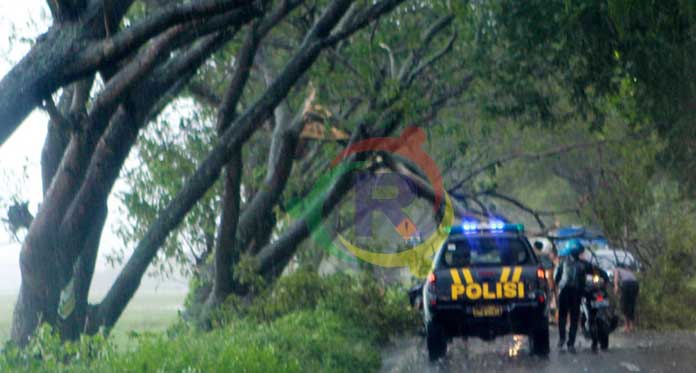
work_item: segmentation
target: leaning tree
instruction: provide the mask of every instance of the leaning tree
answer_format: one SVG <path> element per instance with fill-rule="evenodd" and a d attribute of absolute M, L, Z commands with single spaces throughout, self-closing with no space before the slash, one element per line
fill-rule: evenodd
<path fill-rule="evenodd" d="M 20 261 L 22 282 L 13 320 L 12 336 L 15 343 L 24 344 L 40 321 L 55 325 L 67 338 L 113 326 L 137 288 L 144 273 L 165 239 L 216 180 L 224 168 L 227 193 L 234 194 L 234 178 L 241 166 L 238 154 L 243 145 L 269 117 L 325 49 L 334 49 L 341 43 L 349 43 L 353 35 L 394 9 L 401 1 L 356 2 L 345 0 L 307 2 L 299 1 L 253 1 L 203 0 L 188 2 L 142 1 L 53 1 L 49 2 L 54 22 L 47 32 L 38 37 L 33 47 L 0 82 L 0 141 L 4 141 L 33 109 L 42 106 L 50 115 L 49 129 L 42 155 L 44 198 L 23 242 Z M 210 55 L 224 52 L 235 43 L 238 50 L 234 69 L 230 69 L 216 118 L 218 138 L 205 157 L 143 235 L 118 278 L 100 304 L 88 305 L 87 298 L 102 229 L 107 213 L 106 201 L 138 134 L 172 98 L 177 96 L 201 67 L 210 63 Z M 255 55 L 265 36 L 299 7 L 298 21 L 308 25 L 298 44 L 293 45 L 267 87 L 246 100 L 244 110 L 237 112 Z M 51 97 L 54 93 L 61 95 L 56 104 Z"/>
<path fill-rule="evenodd" d="M 468 61 L 455 44 L 459 27 L 450 9 L 426 3 L 410 9 L 399 9 L 366 32 L 338 45 L 325 55 L 275 110 L 269 121 L 231 160 L 237 164 L 228 168 L 219 188 L 209 193 L 180 227 L 161 254 L 162 262 L 173 258 L 190 267 L 204 285 L 193 289 L 194 305 L 202 305 L 202 316 L 231 295 L 242 297 L 254 296 L 255 284 L 273 281 L 296 253 L 299 244 L 312 233 L 311 219 L 323 219 L 352 188 L 355 181 L 351 172 L 340 173 L 305 213 L 287 225 L 289 201 L 305 198 L 312 193 L 311 187 L 331 170 L 331 160 L 349 145 L 363 139 L 393 135 L 405 122 L 428 128 L 436 125 L 435 119 L 441 110 L 456 103 L 470 85 L 472 78 L 466 67 Z M 126 173 L 131 189 L 123 197 L 130 219 L 120 230 L 126 242 L 138 242 L 157 217 L 154 212 L 174 198 L 182 184 L 170 177 L 189 168 L 198 161 L 194 149 L 207 148 L 215 138 L 215 127 L 199 123 L 219 120 L 225 91 L 202 82 L 217 74 L 212 70 L 194 78 L 186 93 L 200 105 L 183 126 L 196 129 L 184 141 L 172 135 L 171 127 L 165 121 L 142 136 L 140 155 L 146 167 L 135 167 Z M 278 66 L 289 49 L 288 41 L 271 36 L 265 46 L 254 45 L 248 37 L 237 53 L 236 60 L 259 68 L 251 70 L 247 89 L 262 91 L 273 82 Z M 304 34 L 306 25 L 292 20 L 282 35 Z M 258 48 L 256 59 L 250 61 L 248 48 Z M 361 159 L 375 161 L 375 155 L 363 155 Z M 373 163 L 373 167 L 386 167 L 390 165 Z M 421 33 L 413 33 L 412 29 L 423 29 Z M 163 139 L 167 150 L 161 151 Z"/>

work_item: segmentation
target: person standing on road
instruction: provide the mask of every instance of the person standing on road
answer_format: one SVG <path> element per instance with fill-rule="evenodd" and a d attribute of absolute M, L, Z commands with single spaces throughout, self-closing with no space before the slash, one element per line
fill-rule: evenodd
<path fill-rule="evenodd" d="M 546 250 L 542 241 L 536 240 L 533 246 L 535 253 L 539 259 L 542 267 L 544 270 L 547 281 L 547 286 L 549 290 L 549 298 L 548 302 L 551 321 L 553 323 L 557 323 L 557 297 L 555 284 L 553 279 L 553 275 L 556 264 L 556 249 L 552 246 Z"/>
<path fill-rule="evenodd" d="M 622 309 L 625 319 L 624 332 L 633 332 L 635 319 L 635 311 L 639 288 L 638 280 L 634 273 L 623 264 L 625 263 L 619 263 L 614 269 L 614 293 L 620 297 Z"/>
<path fill-rule="evenodd" d="M 566 323 L 569 315 L 570 315 L 567 347 L 569 352 L 575 352 L 575 341 L 577 332 L 580 310 L 581 299 L 585 288 L 585 278 L 587 274 L 592 273 L 592 267 L 590 263 L 581 259 L 580 255 L 585 249 L 578 240 L 573 239 L 568 241 L 561 253 L 560 263 L 556 268 L 554 275 L 554 279 L 559 290 L 558 301 L 559 320 L 558 318 L 559 338 L 558 347 L 562 349 L 566 341 Z"/>
<path fill-rule="evenodd" d="M 552 264 L 552 268 L 548 271 L 547 276 L 551 298 L 550 304 L 552 319 L 552 323 L 557 324 L 558 322 L 559 314 L 558 310 L 559 306 L 558 297 L 558 291 L 557 284 L 554 277 L 555 272 L 560 263 L 560 261 L 557 250 L 555 244 L 554 244 L 551 249 L 549 256 Z"/>

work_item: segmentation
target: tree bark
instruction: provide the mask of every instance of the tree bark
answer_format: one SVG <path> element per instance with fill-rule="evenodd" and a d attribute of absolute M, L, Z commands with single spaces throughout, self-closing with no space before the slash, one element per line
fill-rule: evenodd
<path fill-rule="evenodd" d="M 60 98 L 56 109 L 57 113 L 53 115 L 49 120 L 47 134 L 42 148 L 41 161 L 42 179 L 43 195 L 45 195 L 57 170 L 68 142 L 69 135 L 66 131 L 66 126 L 63 122 L 65 121 L 65 117 L 69 115 L 70 108 L 73 98 L 73 94 L 76 88 L 72 85 L 63 91 Z M 56 115 L 60 117 L 52 117 Z"/>
<path fill-rule="evenodd" d="M 52 26 L 37 42 L 30 51 L 0 82 L 0 145 L 8 138 L 32 110 L 46 97 L 60 87 L 89 75 L 123 58 L 139 48 L 148 41 L 173 26 L 235 10 L 253 16 L 258 13 L 249 6 L 252 1 L 226 0 L 203 0 L 170 6 L 163 9 L 107 39 L 101 40 L 105 35 L 104 15 L 108 13 L 116 26 L 120 21 L 134 0 L 112 0 L 109 9 L 103 9 L 103 1 L 92 1 L 79 15 L 80 22 L 74 22 Z"/>
<path fill-rule="evenodd" d="M 266 173 L 263 184 L 246 206 L 240 218 L 238 229 L 238 242 L 243 249 L 253 255 L 266 245 L 275 224 L 273 216 L 273 209 L 282 194 L 291 173 L 296 149 L 300 133 L 304 125 L 304 117 L 302 112 L 297 113 L 296 117 L 293 119 L 288 103 L 284 100 L 274 109 L 274 128 L 271 138 L 271 142 L 268 157 Z M 262 60 L 260 64 L 264 79 L 270 85 L 274 77 L 269 67 Z"/>
<path fill-rule="evenodd" d="M 68 340 L 77 340 L 81 334 L 85 332 L 88 324 L 89 294 L 99 249 L 99 245 L 102 232 L 107 216 L 107 207 L 100 208 L 97 216 L 84 243 L 84 247 L 75 267 L 73 275 L 74 283 L 74 296 L 76 304 L 74 310 L 67 319 L 62 321 L 60 327 L 61 333 L 61 337 Z"/>
<path fill-rule="evenodd" d="M 212 291 L 206 303 L 206 311 L 210 310 L 224 301 L 234 291 L 235 283 L 233 272 L 233 265 L 239 260 L 239 252 L 237 248 L 236 232 L 240 208 L 240 190 L 242 171 L 242 155 L 240 150 L 233 155 L 231 161 L 225 166 L 224 189 L 221 219 L 217 233 L 215 253 L 215 273 Z"/>
<path fill-rule="evenodd" d="M 216 239 L 213 285 L 203 310 L 202 318 L 205 323 L 212 309 L 223 302 L 233 291 L 235 284 L 233 272 L 233 264 L 239 259 L 239 253 L 236 234 L 240 208 L 240 191 L 242 172 L 242 146 L 234 152 L 229 163 L 225 166 L 223 182 L 224 186 L 222 209 Z M 218 135 L 222 136 L 236 116 L 236 108 L 248 80 L 260 39 L 258 33 L 258 23 L 256 22 L 250 26 L 241 49 L 236 58 L 238 65 L 218 109 L 217 126 Z"/>
<path fill-rule="evenodd" d="M 305 213 L 302 218 L 298 220 L 280 237 L 274 242 L 262 248 L 256 257 L 259 265 L 260 272 L 267 281 L 272 281 L 281 274 L 295 253 L 299 244 L 308 237 L 320 225 L 322 220 L 332 212 L 334 208 L 338 205 L 345 194 L 349 192 L 354 184 L 353 174 L 352 170 L 348 170 L 336 176 L 336 179 L 329 188 L 318 201 L 313 201 L 313 203 Z"/>
<path fill-rule="evenodd" d="M 0 145 L 4 143 L 33 109 L 39 105 L 43 99 L 47 97 L 60 87 L 96 71 L 100 66 L 90 66 L 79 74 L 68 76 L 66 70 L 82 65 L 74 58 L 85 46 L 87 40 L 97 40 L 103 38 L 104 34 L 102 2 L 91 2 L 95 5 L 82 10 L 79 23 L 56 24 L 40 37 L 28 53 L 0 81 Z M 118 24 L 134 0 L 114 0 L 110 12 Z M 105 64 L 112 61 L 104 61 Z"/>

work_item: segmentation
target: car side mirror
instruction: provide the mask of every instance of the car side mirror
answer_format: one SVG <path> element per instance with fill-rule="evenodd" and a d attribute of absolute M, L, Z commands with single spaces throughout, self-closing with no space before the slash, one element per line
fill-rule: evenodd
<path fill-rule="evenodd" d="M 544 247 L 542 242 L 540 241 L 535 241 L 533 247 L 534 245 L 534 248 L 538 250 L 542 250 L 543 248 Z"/>

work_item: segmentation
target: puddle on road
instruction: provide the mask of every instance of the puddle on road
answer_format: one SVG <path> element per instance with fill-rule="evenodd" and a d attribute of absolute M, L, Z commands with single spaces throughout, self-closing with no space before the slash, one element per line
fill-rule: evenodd
<path fill-rule="evenodd" d="M 519 354 L 522 348 L 523 340 L 526 338 L 522 335 L 514 335 L 513 338 L 512 344 L 508 349 L 508 356 L 511 358 L 517 357 Z"/>

